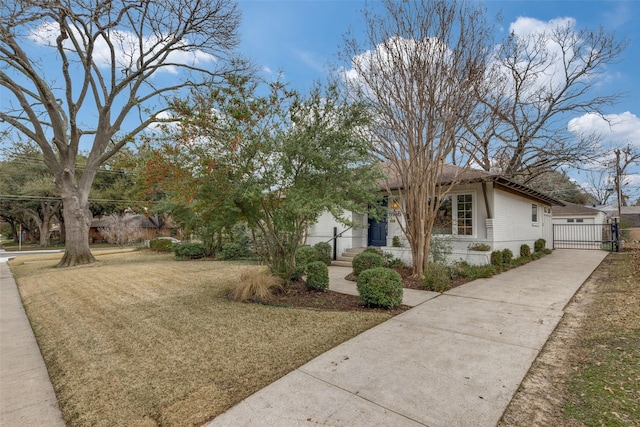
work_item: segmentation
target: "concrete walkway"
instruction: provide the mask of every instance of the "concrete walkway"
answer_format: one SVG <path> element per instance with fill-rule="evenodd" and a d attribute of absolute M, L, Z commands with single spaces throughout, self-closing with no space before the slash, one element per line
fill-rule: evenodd
<path fill-rule="evenodd" d="M 14 280 L 5 258 L 0 258 L 0 426 L 18 426 L 22 427 L 41 426 L 61 427 L 65 426 L 43 359 L 26 315 Z"/>
<path fill-rule="evenodd" d="M 607 254 L 601 251 L 556 250 L 553 254 L 489 279 L 476 280 L 435 297 L 425 295 L 426 301 L 332 349 L 256 393 L 207 424 L 207 427 L 228 426 L 305 426 L 314 424 L 336 426 L 495 426 L 505 410 L 536 357 L 562 317 L 564 307 Z M 349 283 L 336 283 L 345 288 Z"/>

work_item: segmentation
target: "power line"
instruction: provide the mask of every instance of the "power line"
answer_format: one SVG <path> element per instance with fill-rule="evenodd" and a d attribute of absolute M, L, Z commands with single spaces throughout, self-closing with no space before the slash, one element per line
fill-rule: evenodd
<path fill-rule="evenodd" d="M 0 200 L 21 201 L 61 201 L 61 197 L 43 196 L 34 196 L 18 195 L 0 194 Z M 89 198 L 87 201 L 97 203 L 138 203 L 153 204 L 158 203 L 155 201 L 136 200 L 114 199 L 107 199 Z"/>

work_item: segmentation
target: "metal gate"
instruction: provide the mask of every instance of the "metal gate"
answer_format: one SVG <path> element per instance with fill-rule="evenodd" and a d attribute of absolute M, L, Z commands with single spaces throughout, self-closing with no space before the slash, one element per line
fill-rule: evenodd
<path fill-rule="evenodd" d="M 553 249 L 592 249 L 614 251 L 619 251 L 619 231 L 617 219 L 613 222 L 604 224 L 586 224 L 582 223 L 560 224 L 553 224 Z"/>

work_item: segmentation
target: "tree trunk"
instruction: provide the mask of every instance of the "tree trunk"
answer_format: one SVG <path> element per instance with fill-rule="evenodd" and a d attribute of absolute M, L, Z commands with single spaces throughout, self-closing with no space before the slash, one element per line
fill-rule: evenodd
<path fill-rule="evenodd" d="M 82 197 L 77 188 L 62 188 L 63 212 L 65 231 L 65 252 L 63 257 L 56 267 L 65 267 L 92 263 L 96 261 L 89 248 L 89 232 L 92 216 L 89 207 L 87 197 Z"/>
<path fill-rule="evenodd" d="M 49 221 L 41 221 L 38 225 L 39 230 L 40 234 L 39 239 L 39 246 L 42 247 L 49 247 L 50 245 L 49 235 L 50 231 L 50 225 Z"/>

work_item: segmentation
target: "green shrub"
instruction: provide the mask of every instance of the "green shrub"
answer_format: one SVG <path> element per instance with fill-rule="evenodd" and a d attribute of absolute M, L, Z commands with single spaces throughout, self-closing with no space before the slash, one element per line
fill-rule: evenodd
<path fill-rule="evenodd" d="M 523 258 L 530 258 L 531 256 L 531 249 L 529 245 L 525 244 L 524 244 L 520 246 L 520 257 Z"/>
<path fill-rule="evenodd" d="M 156 239 L 149 241 L 149 248 L 157 252 L 171 252 L 173 248 L 172 249 L 173 244 L 171 240 L 167 239 Z"/>
<path fill-rule="evenodd" d="M 388 253 L 384 253 L 383 257 L 384 265 L 385 267 L 390 268 L 402 268 L 406 267 L 405 262 L 400 259 L 393 256 L 393 254 Z"/>
<path fill-rule="evenodd" d="M 451 288 L 451 276 L 449 267 L 438 263 L 429 263 L 425 271 L 425 277 L 423 281 L 423 287 L 428 290 L 438 292 L 443 292 Z"/>
<path fill-rule="evenodd" d="M 493 265 L 489 264 L 488 265 L 474 266 L 470 266 L 467 272 L 467 278 L 474 280 L 482 278 L 488 278 L 493 276 L 496 272 L 496 268 Z"/>
<path fill-rule="evenodd" d="M 318 252 L 315 248 L 308 245 L 302 245 L 297 248 L 295 256 L 296 266 L 300 268 L 304 271 L 304 267 L 311 262 L 320 261 L 320 257 Z"/>
<path fill-rule="evenodd" d="M 501 251 L 496 250 L 496 251 L 491 252 L 490 259 L 490 264 L 499 269 L 502 265 L 502 261 L 503 257 Z"/>
<path fill-rule="evenodd" d="M 353 270 L 353 274 L 357 277 L 364 271 L 373 268 L 379 267 L 383 267 L 384 265 L 383 257 L 381 256 L 379 252 L 373 252 L 366 250 L 365 251 L 355 256 L 352 262 Z"/>
<path fill-rule="evenodd" d="M 240 243 L 234 242 L 229 242 L 222 245 L 221 252 L 221 258 L 224 260 L 232 260 L 241 257 L 243 253 L 242 248 Z"/>
<path fill-rule="evenodd" d="M 396 247 L 398 248 L 402 247 L 402 243 L 399 236 L 394 235 L 392 238 L 392 247 Z"/>
<path fill-rule="evenodd" d="M 537 239 L 534 243 L 534 252 L 542 252 L 546 247 L 546 240 L 541 238 L 542 239 Z"/>
<path fill-rule="evenodd" d="M 381 256 L 382 256 L 382 252 L 380 249 L 373 247 L 368 247 L 362 252 L 365 253 L 370 253 L 377 254 Z"/>
<path fill-rule="evenodd" d="M 181 260 L 195 259 L 199 259 L 205 257 L 207 253 L 206 247 L 201 243 L 182 243 L 175 245 L 174 250 L 176 259 Z"/>
<path fill-rule="evenodd" d="M 329 243 L 325 242 L 319 242 L 313 246 L 317 253 L 318 259 L 328 266 L 331 265 L 332 260 L 333 256 L 333 248 Z"/>
<path fill-rule="evenodd" d="M 322 291 L 326 291 L 329 287 L 329 277 L 327 265 L 321 261 L 315 261 L 306 265 L 305 270 L 307 276 L 306 283 L 307 288 L 311 290 Z"/>
<path fill-rule="evenodd" d="M 470 244 L 468 247 L 469 250 L 474 251 L 478 251 L 487 252 L 491 250 L 491 246 L 485 243 L 477 243 L 473 244 Z"/>
<path fill-rule="evenodd" d="M 510 249 L 506 248 L 502 250 L 502 264 L 505 266 L 509 266 L 511 263 L 513 259 L 513 253 Z"/>
<path fill-rule="evenodd" d="M 358 276 L 357 287 L 361 300 L 365 305 L 370 306 L 388 308 L 392 308 L 402 304 L 403 290 L 401 277 L 396 271 L 382 267 L 376 267 L 364 271 Z"/>

